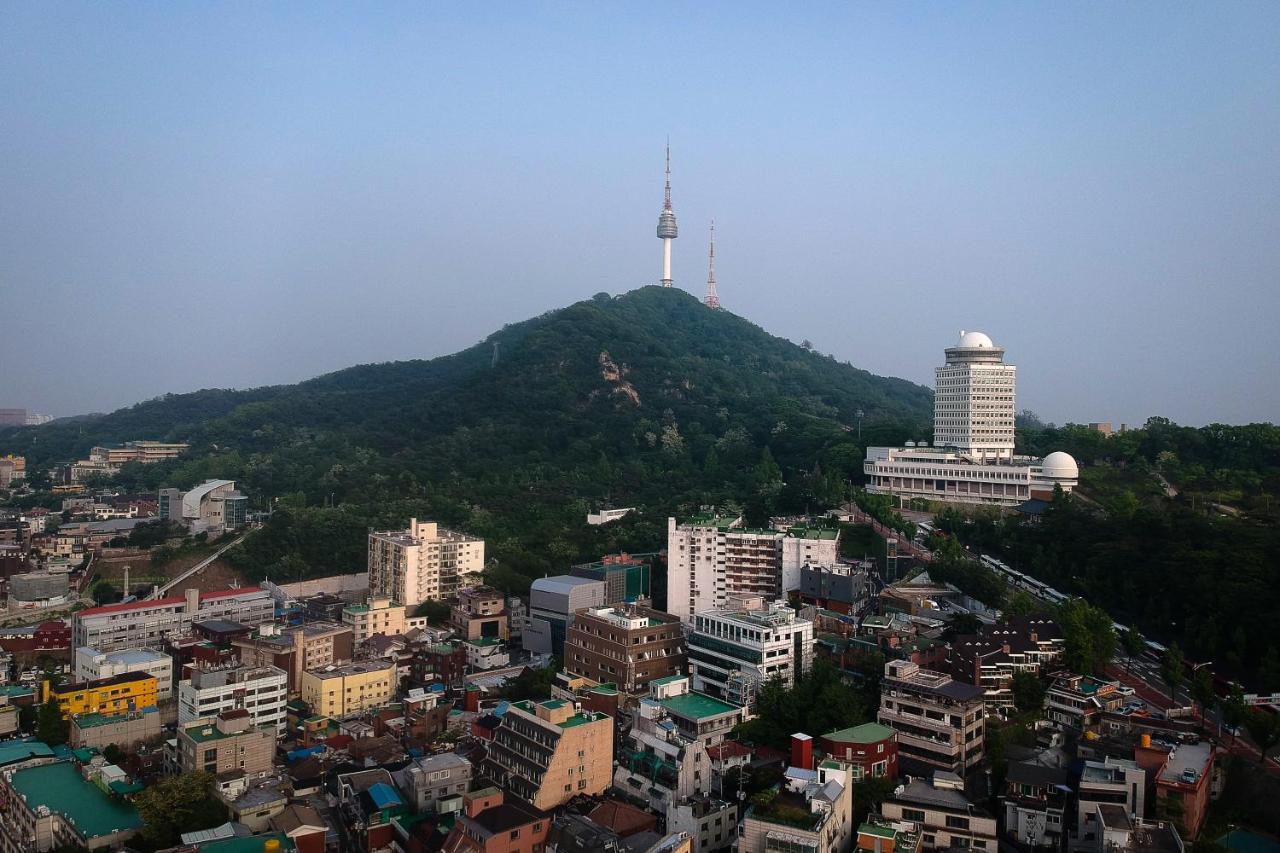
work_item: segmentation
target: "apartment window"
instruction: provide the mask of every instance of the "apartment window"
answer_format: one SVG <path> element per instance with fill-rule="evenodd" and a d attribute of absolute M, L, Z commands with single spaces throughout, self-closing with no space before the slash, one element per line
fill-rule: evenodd
<path fill-rule="evenodd" d="M 520 831 L 521 830 L 517 829 L 510 832 L 510 840 L 517 840 L 520 836 Z"/>
<path fill-rule="evenodd" d="M 903 819 L 919 823 L 923 823 L 925 819 L 925 812 L 922 810 L 908 809 L 904 808 L 902 811 Z"/>

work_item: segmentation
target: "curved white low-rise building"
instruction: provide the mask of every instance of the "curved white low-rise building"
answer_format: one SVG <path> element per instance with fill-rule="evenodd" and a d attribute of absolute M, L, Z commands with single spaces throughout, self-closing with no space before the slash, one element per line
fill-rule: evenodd
<path fill-rule="evenodd" d="M 946 364 L 936 369 L 934 445 L 923 442 L 900 448 L 867 447 L 864 463 L 868 492 L 893 495 L 905 500 L 917 498 L 934 501 L 1014 506 L 1031 499 L 1050 499 L 1056 487 L 1070 493 L 1078 483 L 1078 463 L 1066 452 L 1053 452 L 1043 459 L 1014 455 L 1015 366 L 1004 363 L 1004 350 L 981 331 L 962 332 L 956 345 L 946 349 Z"/>

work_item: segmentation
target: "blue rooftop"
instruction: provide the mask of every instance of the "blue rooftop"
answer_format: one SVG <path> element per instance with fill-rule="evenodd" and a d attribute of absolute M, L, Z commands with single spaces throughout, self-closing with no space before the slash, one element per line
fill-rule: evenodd
<path fill-rule="evenodd" d="M 367 792 L 374 804 L 378 809 L 382 809 L 402 805 L 402 801 L 394 789 L 389 785 L 382 782 L 378 782 L 369 787 Z"/>

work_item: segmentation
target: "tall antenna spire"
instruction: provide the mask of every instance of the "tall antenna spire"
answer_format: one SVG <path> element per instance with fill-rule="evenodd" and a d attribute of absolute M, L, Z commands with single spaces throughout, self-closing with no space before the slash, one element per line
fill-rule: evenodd
<path fill-rule="evenodd" d="M 711 220 L 710 227 L 709 266 L 706 291 L 703 303 L 710 308 L 718 310 L 721 306 L 718 297 L 715 274 L 715 231 L 714 220 Z"/>
<path fill-rule="evenodd" d="M 664 204 L 657 227 L 657 237 L 663 241 L 663 260 L 661 286 L 666 287 L 673 287 L 673 282 L 671 272 L 671 258 L 672 240 L 678 236 L 677 224 L 672 208 L 671 196 L 670 165 L 670 147 L 668 138 L 666 149 L 666 178 Z"/>
<path fill-rule="evenodd" d="M 668 212 L 672 211 L 671 193 L 671 184 L 670 151 L 669 138 L 666 145 L 665 189 L 664 204 L 664 211 Z"/>

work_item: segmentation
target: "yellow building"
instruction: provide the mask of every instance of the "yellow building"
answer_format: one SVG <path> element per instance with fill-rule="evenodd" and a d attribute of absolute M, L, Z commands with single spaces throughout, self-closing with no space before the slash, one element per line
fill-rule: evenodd
<path fill-rule="evenodd" d="M 64 716 L 94 713 L 108 715 L 128 713 L 157 705 L 157 679 L 153 675 L 143 672 L 128 672 L 102 679 L 52 686 L 48 680 L 42 684 L 41 702 L 47 702 L 51 696 L 59 703 Z"/>
<path fill-rule="evenodd" d="M 391 635 L 402 634 L 405 630 L 405 607 L 384 596 L 369 597 L 367 604 L 349 605 L 343 608 L 341 617 L 344 624 L 350 626 L 353 632 L 353 642 L 357 645 L 376 634 Z"/>
<path fill-rule="evenodd" d="M 309 707 L 312 714 L 340 718 L 380 707 L 389 703 L 395 694 L 397 683 L 397 670 L 394 662 L 357 662 L 340 666 L 304 671 L 301 681 L 301 698 Z"/>

